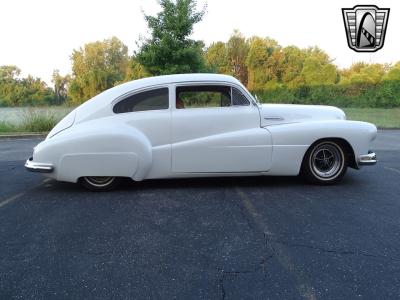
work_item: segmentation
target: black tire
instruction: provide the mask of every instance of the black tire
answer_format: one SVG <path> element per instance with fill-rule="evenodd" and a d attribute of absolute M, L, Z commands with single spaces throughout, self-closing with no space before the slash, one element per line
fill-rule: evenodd
<path fill-rule="evenodd" d="M 116 177 L 94 176 L 88 176 L 86 177 L 81 177 L 79 180 L 80 184 L 86 188 L 92 191 L 109 191 L 115 188 L 120 184 L 121 180 L 121 178 Z"/>
<path fill-rule="evenodd" d="M 310 183 L 322 185 L 330 185 L 338 183 L 342 179 L 346 172 L 349 161 L 348 157 L 348 153 L 346 153 L 346 147 L 338 141 L 330 140 L 323 140 L 325 141 L 320 141 L 314 144 L 308 149 L 303 160 L 301 172 L 305 179 Z"/>

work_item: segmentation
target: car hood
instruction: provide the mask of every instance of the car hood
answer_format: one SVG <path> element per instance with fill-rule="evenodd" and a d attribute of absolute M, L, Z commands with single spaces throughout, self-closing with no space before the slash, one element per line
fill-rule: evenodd
<path fill-rule="evenodd" d="M 262 104 L 260 109 L 261 119 L 261 125 L 263 126 L 293 123 L 306 122 L 310 121 L 333 120 L 345 120 L 345 113 L 340 109 L 335 107 L 330 106 L 314 105 L 305 105 L 283 104 Z"/>

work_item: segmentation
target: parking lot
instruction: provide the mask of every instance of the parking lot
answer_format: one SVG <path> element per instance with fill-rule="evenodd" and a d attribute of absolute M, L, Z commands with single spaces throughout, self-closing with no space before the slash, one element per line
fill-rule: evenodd
<path fill-rule="evenodd" d="M 151 299 L 267 299 L 352 299 L 356 298 L 383 299 L 400 298 L 400 130 L 379 131 L 373 148 L 380 162 L 374 167 L 366 167 L 359 171 L 350 169 L 340 185 L 328 187 L 306 185 L 300 178 L 282 177 L 265 177 L 156 180 L 124 184 L 119 190 L 106 193 L 88 192 L 77 185 L 46 180 L 39 174 L 26 172 L 22 165 L 40 139 L 0 140 L 0 299 L 7 299 Z"/>

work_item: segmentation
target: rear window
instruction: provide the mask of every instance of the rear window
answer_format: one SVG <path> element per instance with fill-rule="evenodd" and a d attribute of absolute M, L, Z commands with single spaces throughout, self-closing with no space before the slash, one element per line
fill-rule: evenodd
<path fill-rule="evenodd" d="M 114 113 L 122 113 L 144 111 L 155 110 L 168 109 L 169 105 L 169 99 L 168 88 L 160 88 L 158 89 L 150 90 L 135 94 L 128 97 L 120 101 L 115 105 L 113 109 Z"/>

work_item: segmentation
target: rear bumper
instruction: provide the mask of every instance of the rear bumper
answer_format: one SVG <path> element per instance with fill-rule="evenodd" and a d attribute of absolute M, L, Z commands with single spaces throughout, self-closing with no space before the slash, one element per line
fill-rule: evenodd
<path fill-rule="evenodd" d="M 376 154 L 373 152 L 369 152 L 369 153 L 364 155 L 360 155 L 358 158 L 358 165 L 375 165 L 377 162 Z"/>
<path fill-rule="evenodd" d="M 25 168 L 29 171 L 33 172 L 46 173 L 52 173 L 54 170 L 54 166 L 51 164 L 39 163 L 33 162 L 33 158 L 31 157 L 26 161 L 25 166 Z"/>

